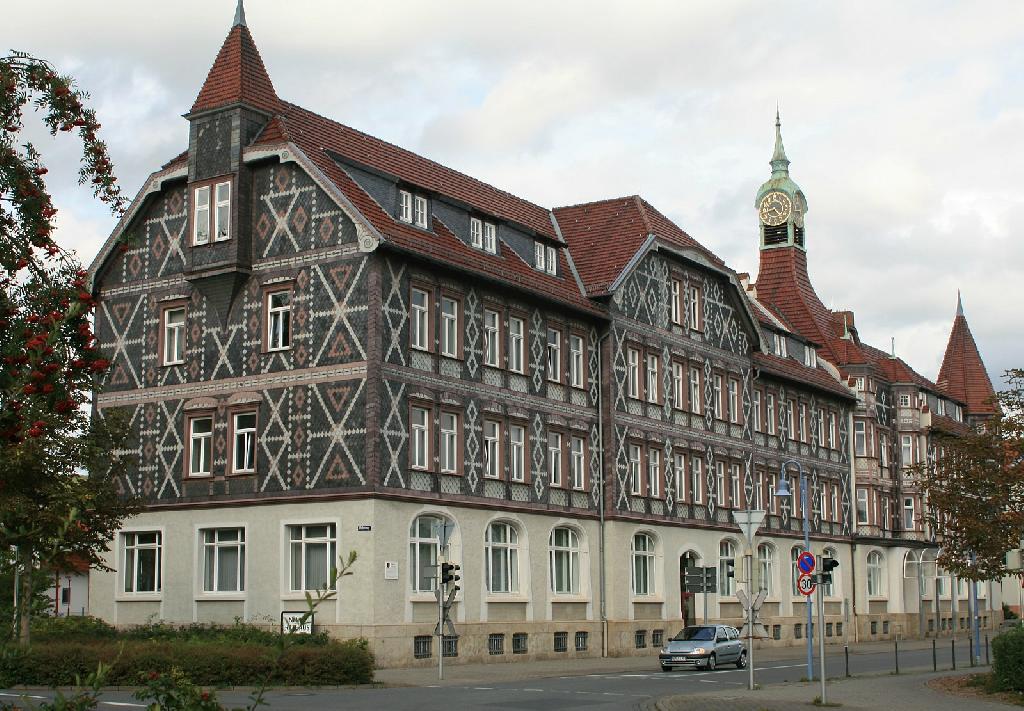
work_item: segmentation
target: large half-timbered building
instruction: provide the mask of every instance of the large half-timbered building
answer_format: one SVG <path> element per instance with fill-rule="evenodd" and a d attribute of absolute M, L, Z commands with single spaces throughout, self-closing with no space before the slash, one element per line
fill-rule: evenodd
<path fill-rule="evenodd" d="M 805 636 L 804 598 L 794 590 L 793 562 L 802 547 L 800 501 L 774 496 L 783 462 L 796 461 L 808 477 L 812 549 L 842 563 L 825 599 L 827 639 L 916 634 L 919 597 L 904 595 L 903 561 L 928 550 L 919 496 L 900 468 L 925 455 L 929 417 L 959 422 L 972 413 L 978 364 L 964 381 L 962 358 L 940 387 L 858 340 L 852 317 L 824 309 L 806 276 L 805 199 L 790 178 L 779 135 L 772 177 L 758 196 L 784 194 L 791 204 L 785 220 L 762 208 L 762 270 L 754 285 L 638 196 L 547 209 L 278 98 L 240 10 L 189 113 L 188 149 L 152 174 L 92 266 L 99 341 L 113 361 L 96 409 L 126 408 L 132 417 L 131 467 L 118 475 L 123 490 L 146 504 L 110 545 L 111 573 L 92 573 L 91 611 L 115 623 L 257 620 L 275 622 L 283 611 L 303 608 L 304 592 L 324 585 L 339 554 L 358 551 L 354 573 L 316 613 L 316 623 L 335 634 L 367 636 L 383 665 L 434 657 L 436 520 L 456 524 L 447 555 L 463 567 L 453 618 L 460 634 L 444 651 L 465 658 L 642 653 L 702 613 L 703 600 L 682 590 L 682 572 L 693 564 L 720 568 L 719 592 L 708 597 L 709 616 L 737 623 L 742 615 L 727 565 L 745 554 L 732 509 L 767 510 L 753 555 L 755 584 L 769 591 L 761 616 L 782 645 Z"/>

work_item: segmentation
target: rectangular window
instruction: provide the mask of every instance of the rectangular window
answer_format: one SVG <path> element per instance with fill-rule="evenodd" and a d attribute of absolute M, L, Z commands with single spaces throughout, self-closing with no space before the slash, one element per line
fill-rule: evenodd
<path fill-rule="evenodd" d="M 557 265 L 558 261 L 556 248 L 552 246 L 546 246 L 546 250 L 547 254 L 546 259 L 546 271 L 548 274 L 555 275 L 557 274 Z"/>
<path fill-rule="evenodd" d="M 432 637 L 429 635 L 418 635 L 414 637 L 414 658 L 419 659 L 430 658 L 432 655 Z"/>
<path fill-rule="evenodd" d="M 570 385 L 577 388 L 582 388 L 584 385 L 584 351 L 583 338 L 577 335 L 571 334 L 569 337 L 569 373 Z"/>
<path fill-rule="evenodd" d="M 499 478 L 501 473 L 500 440 L 500 423 L 496 421 L 485 420 L 484 425 L 484 475 L 489 478 Z"/>
<path fill-rule="evenodd" d="M 840 521 L 838 501 L 839 485 L 835 485 L 831 487 L 830 494 L 831 494 L 830 507 L 834 521 Z"/>
<path fill-rule="evenodd" d="M 730 505 L 734 508 L 741 508 L 740 468 L 738 464 L 730 464 Z"/>
<path fill-rule="evenodd" d="M 545 271 L 546 253 L 545 245 L 539 241 L 535 241 L 535 268 L 540 271 Z"/>
<path fill-rule="evenodd" d="M 587 651 L 588 647 L 588 631 L 577 631 L 575 635 L 575 648 L 577 652 Z"/>
<path fill-rule="evenodd" d="M 230 192 L 231 186 L 230 181 L 216 184 L 215 191 L 215 208 L 214 241 L 225 241 L 230 239 Z"/>
<path fill-rule="evenodd" d="M 684 409 L 685 401 L 684 366 L 678 362 L 672 362 L 672 403 L 674 408 L 680 410 Z"/>
<path fill-rule="evenodd" d="M 905 408 L 910 408 L 910 395 L 907 393 L 901 393 L 899 396 L 899 406 Z"/>
<path fill-rule="evenodd" d="M 825 419 L 824 410 L 819 408 L 818 411 L 815 429 L 815 435 L 818 445 L 822 447 L 825 445 Z"/>
<path fill-rule="evenodd" d="M 567 646 L 568 632 L 554 632 L 553 648 L 554 652 L 567 652 Z"/>
<path fill-rule="evenodd" d="M 862 488 L 858 488 L 856 492 L 857 494 L 857 502 L 856 506 L 857 516 L 857 521 L 858 525 L 868 525 L 868 493 L 866 489 Z"/>
<path fill-rule="evenodd" d="M 492 223 L 484 223 L 484 250 L 495 255 L 497 253 L 496 230 L 496 226 Z"/>
<path fill-rule="evenodd" d="M 865 391 L 865 378 L 862 376 L 856 376 L 855 379 L 855 386 L 856 390 L 861 391 Z"/>
<path fill-rule="evenodd" d="M 905 434 L 901 436 L 901 466 L 905 467 L 909 467 L 913 465 L 913 436 Z"/>
<path fill-rule="evenodd" d="M 459 418 L 457 414 L 448 412 L 442 412 L 440 418 L 440 468 L 443 473 L 456 473 L 458 465 L 458 428 Z"/>
<path fill-rule="evenodd" d="M 715 463 L 715 480 L 716 484 L 715 495 L 715 503 L 719 506 L 725 506 L 725 467 L 723 462 L 720 461 Z"/>
<path fill-rule="evenodd" d="M 769 479 L 768 492 L 768 503 L 769 509 L 773 514 L 777 513 L 778 507 L 778 499 L 776 495 L 776 487 L 777 479 L 775 474 L 772 474 Z"/>
<path fill-rule="evenodd" d="M 799 438 L 801 442 L 807 442 L 808 438 L 807 408 L 805 404 L 801 403 L 799 407 Z"/>
<path fill-rule="evenodd" d="M 829 448 L 834 449 L 836 448 L 837 436 L 837 419 L 836 414 L 829 412 L 829 423 L 828 444 Z"/>
<path fill-rule="evenodd" d="M 713 411 L 715 419 L 722 419 L 722 397 L 723 393 L 722 380 L 722 376 L 715 374 L 713 377 Z"/>
<path fill-rule="evenodd" d="M 290 322 L 291 302 L 292 293 L 290 289 L 267 292 L 266 298 L 267 318 L 267 351 L 285 350 L 290 348 L 291 336 Z"/>
<path fill-rule="evenodd" d="M 657 403 L 659 399 L 659 359 L 657 355 L 652 354 L 648 354 L 646 360 L 646 397 L 648 402 Z"/>
<path fill-rule="evenodd" d="M 775 434 L 777 424 L 775 404 L 775 396 L 769 392 L 766 396 L 766 427 L 768 434 Z"/>
<path fill-rule="evenodd" d="M 209 416 L 202 416 L 189 418 L 189 437 L 190 453 L 189 476 L 207 476 L 211 475 L 212 457 L 212 439 L 213 419 Z"/>
<path fill-rule="evenodd" d="M 694 330 L 702 330 L 702 301 L 700 288 L 695 287 L 690 287 L 689 292 L 689 308 L 690 312 L 689 314 L 690 328 Z"/>
<path fill-rule="evenodd" d="M 702 503 L 703 479 L 703 461 L 699 455 L 692 455 L 691 460 L 690 495 L 692 503 L 697 504 Z"/>
<path fill-rule="evenodd" d="M 884 433 L 879 433 L 879 456 L 880 464 L 883 468 L 888 466 L 888 436 Z"/>
<path fill-rule="evenodd" d="M 414 222 L 416 226 L 423 228 L 427 228 L 428 224 L 428 220 L 427 199 L 417 195 L 414 199 Z"/>
<path fill-rule="evenodd" d="M 412 195 L 409 191 L 402 190 L 400 193 L 399 219 L 404 222 L 408 223 L 412 223 L 413 219 L 413 204 Z"/>
<path fill-rule="evenodd" d="M 671 279 L 671 288 L 670 317 L 672 323 L 681 325 L 682 319 L 682 284 L 680 280 L 676 279 Z"/>
<path fill-rule="evenodd" d="M 911 531 L 915 529 L 915 514 L 914 499 L 911 497 L 905 497 L 903 500 L 903 509 L 904 513 L 903 522 L 903 526 L 904 530 Z"/>
<path fill-rule="evenodd" d="M 524 457 L 525 447 L 525 428 L 519 425 L 510 425 L 509 429 L 510 441 L 510 476 L 512 481 L 521 482 L 525 481 L 525 461 Z"/>
<path fill-rule="evenodd" d="M 728 396 L 729 418 L 730 422 L 736 423 L 740 422 L 739 384 L 736 379 L 734 379 L 730 379 L 728 383 Z"/>
<path fill-rule="evenodd" d="M 631 493 L 639 496 L 642 492 L 641 465 L 641 447 L 638 445 L 629 445 L 629 473 Z"/>
<path fill-rule="evenodd" d="M 425 408 L 413 407 L 411 411 L 411 427 L 412 435 L 411 440 L 410 467 L 417 469 L 428 469 L 430 458 L 430 412 Z"/>
<path fill-rule="evenodd" d="M 559 487 L 563 486 L 562 477 L 562 436 L 560 433 L 548 432 L 548 471 L 550 486 Z"/>
<path fill-rule="evenodd" d="M 652 498 L 658 498 L 660 495 L 660 451 L 652 448 L 648 450 L 647 465 L 647 488 L 648 496 Z"/>
<path fill-rule="evenodd" d="M 194 192 L 193 233 L 193 245 L 204 245 L 209 243 L 210 239 L 210 186 L 198 187 Z"/>
<path fill-rule="evenodd" d="M 765 510 L 764 491 L 764 475 L 761 471 L 755 474 L 755 486 L 754 490 L 755 498 L 755 510 Z"/>
<path fill-rule="evenodd" d="M 125 593 L 159 593 L 162 589 L 162 533 L 157 531 L 148 532 L 130 532 L 122 534 L 124 559 L 122 570 Z"/>
<path fill-rule="evenodd" d="M 812 347 L 806 344 L 805 349 L 805 366 L 812 368 L 817 368 L 817 361 L 816 350 Z"/>
<path fill-rule="evenodd" d="M 795 403 L 793 400 L 789 400 L 786 404 L 786 420 L 788 436 L 791 440 L 796 439 L 797 435 L 795 428 Z"/>
<path fill-rule="evenodd" d="M 443 296 L 441 300 L 441 355 L 454 358 L 458 357 L 459 329 L 459 302 L 452 298 Z"/>
<path fill-rule="evenodd" d="M 699 369 L 695 367 L 691 367 L 689 384 L 690 406 L 691 412 L 695 414 L 700 414 L 701 410 L 700 375 Z"/>
<path fill-rule="evenodd" d="M 687 472 L 685 464 L 685 456 L 681 453 L 675 453 L 673 456 L 673 466 L 675 494 L 675 498 L 677 502 L 686 502 L 686 484 Z"/>
<path fill-rule="evenodd" d="M 472 247 L 473 246 L 477 248 L 482 248 L 483 244 L 483 236 L 482 221 L 478 218 L 470 218 L 470 234 Z"/>
<path fill-rule="evenodd" d="M 513 633 L 512 639 L 513 647 L 513 654 L 526 654 L 528 651 L 528 633 Z"/>
<path fill-rule="evenodd" d="M 163 346 L 163 365 L 180 364 L 184 362 L 185 350 L 185 321 L 186 311 L 185 307 L 166 308 L 163 312 L 164 326 L 163 331 L 164 335 Z"/>
<path fill-rule="evenodd" d="M 241 592 L 245 590 L 245 531 L 241 528 L 224 528 L 202 530 L 203 542 L 203 592 Z"/>
<path fill-rule="evenodd" d="M 234 413 L 233 420 L 233 446 L 232 450 L 233 472 L 253 472 L 255 468 L 256 434 L 257 416 L 256 412 Z"/>
<path fill-rule="evenodd" d="M 500 351 L 500 315 L 497 311 L 486 309 L 484 313 L 484 362 L 486 366 L 499 367 Z"/>
<path fill-rule="evenodd" d="M 547 331 L 547 361 L 546 363 L 548 380 L 555 382 L 561 382 L 561 332 L 555 329 L 549 328 Z"/>
<path fill-rule="evenodd" d="M 754 431 L 758 432 L 762 431 L 762 398 L 761 391 L 755 389 L 753 393 L 753 404 L 752 408 L 753 424 Z"/>
<path fill-rule="evenodd" d="M 585 475 L 584 442 L 581 437 L 572 437 L 571 441 L 570 464 L 572 483 L 574 489 L 582 490 L 585 485 Z"/>
<path fill-rule="evenodd" d="M 867 452 L 866 429 L 865 423 L 862 421 L 855 421 L 854 426 L 854 434 L 855 452 L 856 456 L 866 456 Z"/>
<path fill-rule="evenodd" d="M 627 364 L 626 377 L 627 393 L 630 398 L 639 398 L 640 366 L 640 351 L 634 348 L 627 348 Z"/>
<path fill-rule="evenodd" d="M 425 351 L 430 349 L 429 338 L 429 294 L 422 289 L 412 288 L 411 293 L 410 339 L 412 348 Z"/>
<path fill-rule="evenodd" d="M 331 524 L 298 525 L 288 526 L 290 565 L 290 590 L 296 592 L 328 589 L 334 590 L 336 586 L 330 571 L 337 566 L 335 524 Z"/>
<path fill-rule="evenodd" d="M 511 371 L 519 373 L 523 373 L 524 361 L 524 322 L 521 318 L 513 317 L 509 317 L 509 343 L 508 366 Z"/>
<path fill-rule="evenodd" d="M 488 652 L 490 656 L 503 655 L 504 653 L 504 645 L 505 635 L 502 633 L 490 633 L 488 636 Z"/>

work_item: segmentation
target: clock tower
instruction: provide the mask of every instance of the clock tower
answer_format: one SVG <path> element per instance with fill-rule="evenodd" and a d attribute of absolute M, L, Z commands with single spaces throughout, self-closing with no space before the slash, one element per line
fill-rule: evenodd
<path fill-rule="evenodd" d="M 777 111 L 775 127 L 776 131 L 775 148 L 770 164 L 772 168 L 772 175 L 758 190 L 754 206 L 758 211 L 760 227 L 760 246 L 761 250 L 795 246 L 805 250 L 804 231 L 804 217 L 807 211 L 807 201 L 799 186 L 791 179 L 788 168 L 790 163 L 785 153 L 781 133 L 781 121 Z"/>

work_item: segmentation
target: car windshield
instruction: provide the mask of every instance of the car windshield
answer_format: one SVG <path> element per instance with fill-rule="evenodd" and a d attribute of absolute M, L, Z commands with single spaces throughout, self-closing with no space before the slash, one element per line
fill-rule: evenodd
<path fill-rule="evenodd" d="M 715 627 L 692 626 L 682 629 L 673 639 L 676 641 L 711 641 L 715 639 Z"/>

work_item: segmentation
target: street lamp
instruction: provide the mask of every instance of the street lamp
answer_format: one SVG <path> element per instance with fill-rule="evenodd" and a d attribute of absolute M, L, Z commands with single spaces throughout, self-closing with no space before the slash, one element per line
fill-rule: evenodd
<path fill-rule="evenodd" d="M 783 498 L 791 496 L 790 486 L 787 473 L 787 466 L 791 464 L 796 466 L 800 475 L 801 507 L 803 518 L 804 550 L 810 553 L 809 534 L 810 527 L 808 517 L 807 494 L 807 486 L 806 477 L 801 465 L 797 460 L 790 459 L 782 463 L 780 470 L 780 479 L 776 493 L 776 497 Z M 811 634 L 812 626 L 812 610 L 809 596 L 806 601 L 807 619 L 806 633 L 807 645 L 807 677 L 809 681 L 813 681 L 813 642 Z M 818 630 L 819 634 L 823 634 L 823 630 Z"/>

